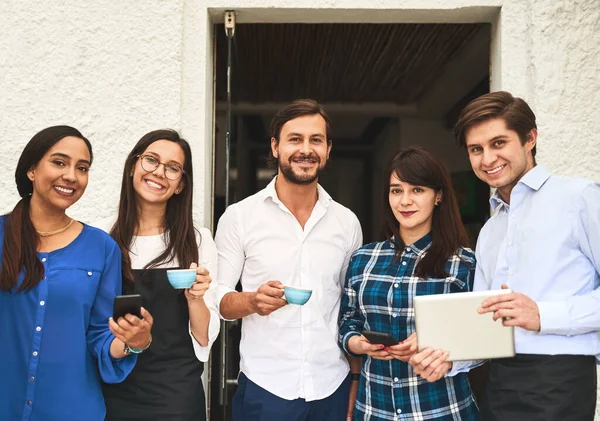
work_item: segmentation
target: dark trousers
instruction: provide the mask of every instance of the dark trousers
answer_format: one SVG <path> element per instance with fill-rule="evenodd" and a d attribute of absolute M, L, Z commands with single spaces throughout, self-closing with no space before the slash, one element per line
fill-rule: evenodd
<path fill-rule="evenodd" d="M 596 365 L 595 356 L 551 355 L 541 355 L 519 354 L 512 358 L 493 360 L 490 365 L 489 378 L 481 406 L 480 419 L 485 421 L 594 421 L 597 389 Z"/>
<path fill-rule="evenodd" d="M 285 400 L 265 390 L 248 379 L 244 374 L 240 373 L 238 380 L 238 386 L 233 397 L 232 408 L 232 421 L 274 421 L 278 420 L 289 421 L 345 421 L 348 407 L 349 393 L 351 382 L 350 375 L 346 378 L 337 390 L 330 396 L 320 400 L 307 402 L 303 399 Z"/>

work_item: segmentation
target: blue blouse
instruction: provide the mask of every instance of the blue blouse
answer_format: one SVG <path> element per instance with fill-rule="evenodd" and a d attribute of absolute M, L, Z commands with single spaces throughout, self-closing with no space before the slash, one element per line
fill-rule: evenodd
<path fill-rule="evenodd" d="M 136 356 L 132 355 L 116 360 L 110 354 L 110 345 L 115 336 L 108 329 L 108 319 L 112 315 L 114 298 L 121 293 L 121 254 L 119 248 L 109 235 L 98 229 L 84 225 L 82 233 L 66 247 L 47 253 L 37 253 L 45 268 L 45 277 L 30 292 L 0 291 L 0 420 L 44 421 L 104 420 L 105 408 L 100 382 L 115 383 L 124 380 L 136 364 Z M 0 217 L 0 265 L 4 231 L 5 217 Z"/>

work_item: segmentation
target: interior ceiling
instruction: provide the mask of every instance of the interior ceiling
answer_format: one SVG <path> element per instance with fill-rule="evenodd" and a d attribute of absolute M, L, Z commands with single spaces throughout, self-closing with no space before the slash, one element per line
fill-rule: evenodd
<path fill-rule="evenodd" d="M 472 38 L 484 24 L 237 24 L 233 46 L 232 101 L 257 103 L 272 102 L 287 102 L 297 98 L 310 97 L 322 102 L 387 102 L 401 105 L 414 103 L 421 98 L 444 71 L 445 67 L 455 54 L 465 47 Z M 217 25 L 217 100 L 226 100 L 227 39 L 222 25 Z"/>

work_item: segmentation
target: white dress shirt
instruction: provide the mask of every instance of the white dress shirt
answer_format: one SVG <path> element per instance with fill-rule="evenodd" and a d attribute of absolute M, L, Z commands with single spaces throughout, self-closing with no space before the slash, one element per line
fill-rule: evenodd
<path fill-rule="evenodd" d="M 244 292 L 254 292 L 263 284 L 271 280 L 278 280 L 284 285 L 312 289 L 312 296 L 304 306 L 288 304 L 267 316 L 253 314 L 243 319 L 240 348 L 241 370 L 250 380 L 278 397 L 289 400 L 300 398 L 311 401 L 329 397 L 341 384 L 350 370 L 347 361 L 337 342 L 339 308 L 347 265 L 352 253 L 362 245 L 362 235 L 359 221 L 351 211 L 331 199 L 322 187 L 318 185 L 318 199 L 304 228 L 277 197 L 274 179 L 267 187 L 256 194 L 228 207 L 219 222 L 215 239 L 219 254 L 218 300 L 234 290 L 239 279 Z"/>
<path fill-rule="evenodd" d="M 218 265 L 217 266 L 218 255 L 215 243 L 209 230 L 201 227 L 196 234 L 196 240 L 199 245 L 199 259 L 198 266 L 208 268 L 212 281 L 211 285 L 204 295 L 204 301 L 210 312 L 210 317 L 208 333 L 208 346 L 201 346 L 192 334 L 190 325 L 188 328 L 195 354 L 199 361 L 206 362 L 209 357 L 211 348 L 220 331 L 220 319 L 217 305 L 216 284 Z M 165 250 L 166 244 L 163 234 L 145 236 L 134 236 L 132 240 L 130 256 L 132 269 L 142 269 Z M 97 222 L 94 226 L 109 232 L 115 221 L 115 217 L 110 217 Z M 171 262 L 159 265 L 154 268 L 167 268 L 179 266 L 176 256 Z"/>

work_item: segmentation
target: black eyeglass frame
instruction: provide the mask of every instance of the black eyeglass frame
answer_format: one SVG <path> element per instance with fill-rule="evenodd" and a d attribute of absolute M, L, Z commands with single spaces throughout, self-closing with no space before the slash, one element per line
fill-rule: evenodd
<path fill-rule="evenodd" d="M 166 178 L 172 181 L 176 181 L 182 178 L 187 172 L 178 164 L 171 164 L 159 161 L 154 155 L 148 154 L 139 154 L 135 155 L 135 159 L 141 159 L 141 166 L 144 171 L 149 172 L 155 172 L 162 164 L 165 168 L 164 174 Z M 166 169 L 167 166 L 172 166 L 170 167 L 177 166 L 181 170 L 180 174 L 177 178 L 173 179 L 168 176 L 169 172 Z M 144 167 L 144 162 L 146 157 L 149 157 L 155 160 L 157 164 L 154 168 L 150 170 Z"/>

